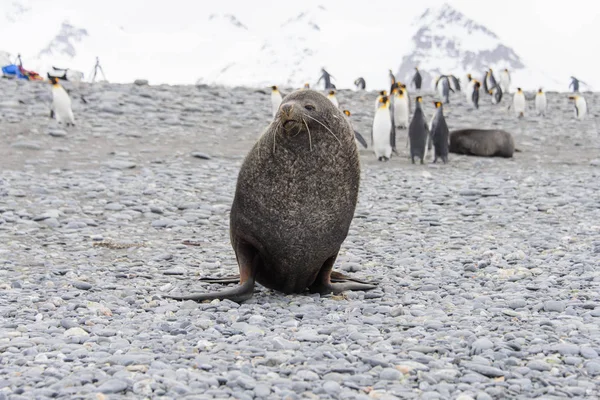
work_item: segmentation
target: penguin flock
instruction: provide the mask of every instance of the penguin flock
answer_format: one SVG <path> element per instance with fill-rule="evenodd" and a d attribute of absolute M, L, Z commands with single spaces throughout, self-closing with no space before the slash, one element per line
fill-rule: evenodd
<path fill-rule="evenodd" d="M 498 105 L 506 102 L 505 97 L 510 94 L 512 80 L 508 69 L 504 69 L 497 80 L 492 68 L 488 68 L 481 76 L 481 80 L 475 79 L 472 74 L 467 74 L 466 85 L 461 85 L 460 79 L 451 74 L 441 74 L 432 81 L 432 88 L 439 99 L 433 102 L 436 109 L 428 122 L 425 114 L 422 96 L 416 96 L 413 104 L 406 84 L 398 81 L 392 70 L 388 70 L 390 90 L 380 90 L 375 101 L 373 120 L 371 128 L 371 150 L 378 161 L 389 161 L 393 155 L 398 155 L 396 140 L 398 130 L 407 130 L 407 145 L 412 163 L 424 164 L 429 152 L 433 152 L 433 163 L 440 161 L 446 165 L 448 161 L 450 131 L 444 113 L 444 105 L 450 104 L 451 97 L 461 92 L 473 110 L 479 109 L 480 94 L 489 95 L 491 104 Z M 523 118 L 528 111 L 527 100 L 533 100 L 536 115 L 544 117 L 548 114 L 548 103 L 545 92 L 540 87 L 533 98 L 527 98 L 521 87 L 516 89 L 506 111 L 511 111 L 518 118 Z M 569 88 L 575 92 L 567 98 L 573 102 L 576 119 L 583 120 L 587 114 L 587 104 L 584 96 L 579 93 L 580 80 L 572 76 Z M 336 96 L 336 88 L 332 81 L 333 76 L 323 68 L 318 83 L 323 81 L 326 92 L 325 96 L 339 109 L 340 104 Z M 419 68 L 415 67 L 410 84 L 417 92 L 422 89 L 423 77 Z M 281 103 L 282 97 L 275 85 L 271 93 L 273 117 Z M 362 76 L 353 81 L 357 91 L 366 91 L 366 82 Z M 368 145 L 363 136 L 359 132 L 354 131 L 357 145 L 367 149 Z M 343 112 L 350 123 L 351 112 L 345 108 Z M 311 85 L 305 84 L 303 89 L 308 89 Z"/>

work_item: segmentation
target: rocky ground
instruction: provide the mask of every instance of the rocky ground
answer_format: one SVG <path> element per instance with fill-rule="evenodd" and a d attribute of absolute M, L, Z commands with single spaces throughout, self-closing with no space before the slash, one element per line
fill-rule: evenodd
<path fill-rule="evenodd" d="M 512 132 L 520 152 L 512 159 L 488 159 L 451 155 L 449 165 L 411 165 L 405 148 L 406 132 L 399 134 L 401 156 L 380 164 L 368 150 L 362 150 L 362 182 L 356 216 L 335 268 L 380 284 L 371 292 L 348 292 L 341 296 L 285 295 L 258 287 L 253 299 L 241 305 L 228 301 L 201 304 L 163 299 L 165 293 L 221 289 L 198 282 L 198 278 L 238 272 L 228 233 L 228 216 L 241 159 L 270 121 L 270 92 L 238 88 L 113 85 L 83 85 L 72 90 L 77 127 L 64 130 L 49 119 L 50 85 L 0 80 L 0 399 L 64 398 L 279 399 L 313 398 L 350 399 L 417 399 L 592 398 L 600 393 L 600 140 L 594 114 L 598 94 L 585 93 L 593 118 L 576 122 L 566 94 L 549 93 L 550 115 L 544 119 L 529 114 L 520 120 L 485 96 L 480 110 L 469 110 L 462 95 L 454 95 L 445 110 L 450 128 L 497 127 Z M 351 109 L 355 128 L 369 138 L 376 93 L 339 92 L 341 107 Z M 433 113 L 432 94 L 424 95 L 428 118 Z"/>

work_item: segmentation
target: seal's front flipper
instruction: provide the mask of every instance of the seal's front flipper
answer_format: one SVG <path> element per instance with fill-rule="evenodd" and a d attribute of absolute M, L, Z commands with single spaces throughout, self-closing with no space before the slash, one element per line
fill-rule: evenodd
<path fill-rule="evenodd" d="M 338 272 L 332 272 L 333 265 L 338 254 L 336 254 L 325 261 L 314 283 L 308 289 L 313 293 L 328 294 L 332 293 L 337 294 L 348 290 L 363 291 L 374 289 L 378 286 L 352 279 Z M 332 279 L 339 282 L 335 283 L 332 283 Z"/>
<path fill-rule="evenodd" d="M 218 278 L 214 278 L 208 277 L 200 278 L 200 281 L 208 283 L 216 283 L 225 284 L 236 283 L 240 282 L 240 275 L 234 275 L 232 276 L 222 277 Z"/>

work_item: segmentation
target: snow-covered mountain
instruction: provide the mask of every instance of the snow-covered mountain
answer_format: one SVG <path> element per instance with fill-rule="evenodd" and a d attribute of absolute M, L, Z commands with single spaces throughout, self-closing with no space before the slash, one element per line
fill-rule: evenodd
<path fill-rule="evenodd" d="M 504 44 L 498 36 L 485 27 L 468 18 L 460 12 L 447 4 L 437 8 L 428 8 L 413 24 L 416 31 L 412 37 L 412 47 L 402 60 L 397 73 L 397 80 L 410 82 L 417 66 L 423 78 L 423 88 L 431 88 L 438 75 L 453 74 L 460 78 L 469 73 L 476 79 L 483 80 L 486 71 L 491 67 L 498 79 L 501 72 L 506 68 L 511 72 L 512 88 L 519 86 L 528 89 L 533 89 L 539 86 L 547 88 L 557 87 L 560 82 L 540 71 L 528 67 L 522 58 L 511 48 Z"/>
<path fill-rule="evenodd" d="M 81 70 L 89 80 L 97 55 L 109 82 L 130 82 L 138 78 L 148 79 L 151 84 L 185 84 L 200 83 L 262 87 L 276 85 L 300 87 L 308 81 L 314 87 L 323 66 L 331 73 L 338 88 L 353 88 L 353 81 L 360 76 L 366 78 L 368 90 L 388 88 L 388 68 L 398 72 L 398 80 L 409 81 L 416 65 L 426 77 L 443 73 L 461 76 L 470 71 L 478 79 L 489 66 L 498 72 L 508 67 L 513 74 L 513 86 L 519 85 L 526 89 L 534 89 L 541 85 L 548 90 L 558 88 L 565 89 L 568 82 L 557 82 L 534 68 L 486 27 L 476 23 L 448 5 L 428 9 L 416 19 L 414 26 L 376 22 L 358 17 L 343 17 L 344 6 L 308 4 L 301 10 L 280 11 L 288 14 L 285 18 L 269 17 L 267 23 L 239 10 L 228 12 L 225 4 L 213 3 L 210 10 L 202 6 L 203 15 L 172 7 L 164 10 L 169 16 L 163 16 L 161 7 L 140 14 L 135 2 L 121 2 L 119 13 L 115 13 L 113 7 L 79 6 L 81 2 L 62 0 L 0 0 L 0 51 L 8 51 L 13 59 L 20 52 L 25 67 L 44 75 L 52 66 Z M 410 21 L 410 15 L 403 15 L 403 21 Z"/>
<path fill-rule="evenodd" d="M 327 16 L 327 11 L 325 7 L 319 5 L 316 9 L 301 12 L 275 27 L 272 34 L 266 38 L 251 52 L 226 61 L 205 79 L 209 82 L 231 85 L 242 85 L 269 86 L 274 84 L 298 87 L 307 82 L 313 82 L 321 68 L 324 61 L 323 53 L 327 48 L 327 36 L 323 31 Z"/>

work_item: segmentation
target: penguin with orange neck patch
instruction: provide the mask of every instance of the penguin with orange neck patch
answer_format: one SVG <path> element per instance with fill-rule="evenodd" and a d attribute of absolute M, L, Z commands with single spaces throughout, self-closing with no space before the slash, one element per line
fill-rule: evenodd
<path fill-rule="evenodd" d="M 272 86 L 271 89 L 272 89 L 271 98 L 272 108 L 272 112 L 273 118 L 274 118 L 278 111 L 279 107 L 282 102 L 282 96 L 277 86 Z"/>
<path fill-rule="evenodd" d="M 75 122 L 73 112 L 71 106 L 71 99 L 66 91 L 59 83 L 57 77 L 51 77 L 50 81 L 52 85 L 52 98 L 53 96 L 52 108 L 53 114 L 58 123 L 64 123 L 68 126 L 74 126 Z"/>
<path fill-rule="evenodd" d="M 339 103 L 336 97 L 336 94 L 334 90 L 330 90 L 328 93 L 327 97 L 332 103 L 337 108 L 339 108 Z"/>
<path fill-rule="evenodd" d="M 388 161 L 391 157 L 392 152 L 395 146 L 395 139 L 393 133 L 394 128 L 390 110 L 390 101 L 388 97 L 384 95 L 378 101 L 378 106 L 373 121 L 371 141 L 372 143 L 372 148 L 376 156 L 379 161 Z"/>
<path fill-rule="evenodd" d="M 365 149 L 368 148 L 367 142 L 361 134 L 355 130 L 354 129 L 350 120 L 351 113 L 350 111 L 346 109 L 347 110 L 343 110 L 344 115 L 346 116 L 349 121 L 351 125 L 355 135 L 355 139 L 358 145 L 360 143 Z"/>

